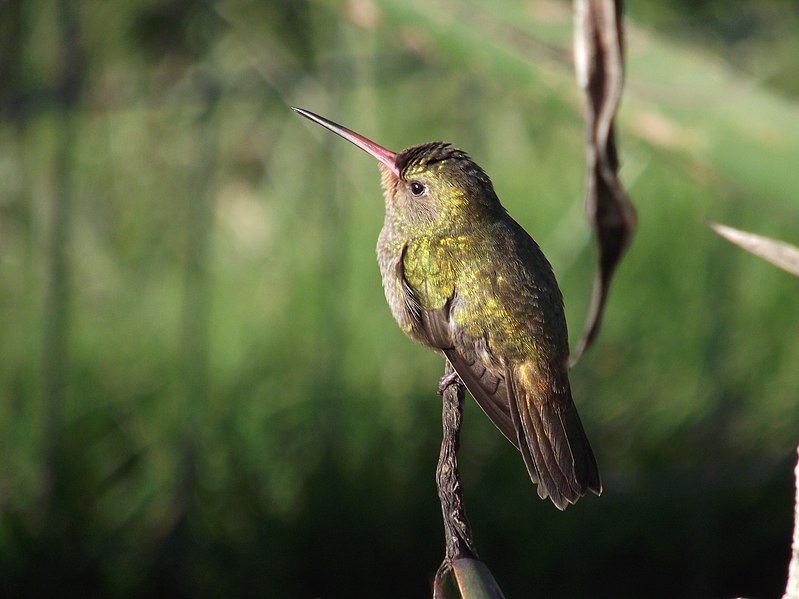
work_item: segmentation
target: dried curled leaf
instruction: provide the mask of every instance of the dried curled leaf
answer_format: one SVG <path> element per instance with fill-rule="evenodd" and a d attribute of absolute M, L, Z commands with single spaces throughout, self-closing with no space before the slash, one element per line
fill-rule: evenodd
<path fill-rule="evenodd" d="M 621 0 L 575 0 L 575 68 L 578 83 L 586 95 L 586 160 L 587 164 L 585 205 L 587 215 L 596 233 L 598 250 L 598 272 L 594 283 L 591 305 L 580 342 L 573 355 L 572 365 L 576 363 L 593 342 L 599 330 L 611 279 L 620 260 L 629 245 L 636 222 L 635 211 L 617 176 L 619 164 L 615 140 L 615 118 L 623 86 L 623 35 L 621 15 Z"/>

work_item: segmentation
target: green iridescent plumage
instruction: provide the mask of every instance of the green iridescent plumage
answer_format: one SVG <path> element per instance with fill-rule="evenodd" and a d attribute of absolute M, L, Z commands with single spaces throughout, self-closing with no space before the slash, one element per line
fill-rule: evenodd
<path fill-rule="evenodd" d="M 568 378 L 568 340 L 561 295 L 550 265 L 532 238 L 510 217 L 499 202 L 488 175 L 463 152 L 442 141 L 415 146 L 396 154 L 341 126 L 306 111 L 294 109 L 363 148 L 379 160 L 385 197 L 386 215 L 377 250 L 385 294 L 395 319 L 406 334 L 445 356 L 491 420 L 521 452 L 531 478 L 537 483 L 540 497 L 549 497 L 561 510 L 590 490 L 598 494 L 602 489 L 596 462 L 572 401 Z"/>

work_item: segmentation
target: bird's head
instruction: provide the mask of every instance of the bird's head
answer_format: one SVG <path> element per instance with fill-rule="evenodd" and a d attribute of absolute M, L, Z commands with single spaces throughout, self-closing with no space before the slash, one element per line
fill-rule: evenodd
<path fill-rule="evenodd" d="M 304 109 L 292 108 L 295 112 L 321 125 L 359 147 L 377 160 L 381 170 L 381 183 L 385 194 L 387 215 L 401 226 L 412 229 L 423 228 L 441 228 L 448 230 L 460 227 L 467 227 L 476 220 L 499 214 L 503 211 L 488 175 L 464 152 L 445 142 L 433 142 L 412 146 L 398 153 L 394 152 L 343 126 Z"/>

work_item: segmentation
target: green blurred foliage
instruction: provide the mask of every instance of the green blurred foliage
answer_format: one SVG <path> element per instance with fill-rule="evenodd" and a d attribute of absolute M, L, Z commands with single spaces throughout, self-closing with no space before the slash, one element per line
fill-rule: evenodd
<path fill-rule="evenodd" d="M 570 60 L 571 8 L 556 2 L 245 1 L 6 1 L 0 27 L 0 586 L 4 596 L 345 597 L 414 597 L 427 595 L 444 547 L 433 476 L 440 434 L 439 359 L 402 337 L 385 306 L 373 252 L 383 213 L 376 167 L 367 156 L 292 114 L 287 105 L 301 105 L 346 124 L 395 149 L 437 138 L 463 147 L 489 172 L 506 207 L 540 242 L 560 278 L 574 341 L 587 308 L 595 254 L 582 214 L 583 161 L 581 107 Z M 799 226 L 799 119 L 795 3 L 773 1 L 719 9 L 722 3 L 630 3 L 627 86 L 619 120 L 623 179 L 639 211 L 639 230 L 614 284 L 601 337 L 572 375 L 576 400 L 603 472 L 605 492 L 561 513 L 537 498 L 517 454 L 473 404 L 467 405 L 462 457 L 466 502 L 480 552 L 508 597 L 667 597 L 776 596 L 785 581 L 791 528 L 793 459 L 799 421 L 797 281 L 718 239 L 703 223 L 707 218 L 796 243 Z M 64 86 L 77 82 L 77 102 L 71 105 Z M 65 24 L 70 13 L 79 27 L 72 39 Z"/>

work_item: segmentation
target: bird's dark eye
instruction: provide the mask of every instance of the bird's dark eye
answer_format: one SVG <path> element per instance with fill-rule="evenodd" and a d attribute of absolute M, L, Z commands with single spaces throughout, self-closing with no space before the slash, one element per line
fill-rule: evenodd
<path fill-rule="evenodd" d="M 412 195 L 417 197 L 422 195 L 426 191 L 425 185 L 417 181 L 411 181 L 409 185 Z"/>

